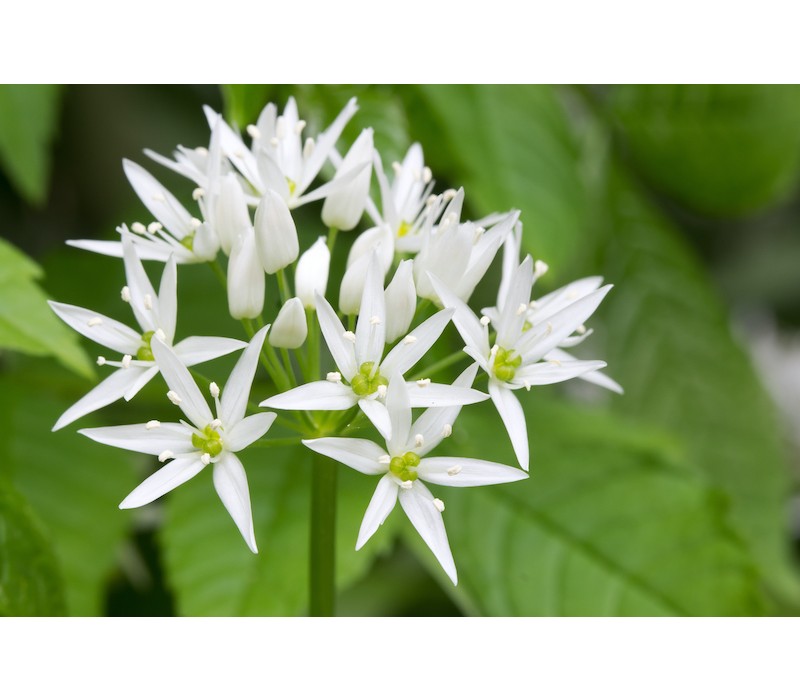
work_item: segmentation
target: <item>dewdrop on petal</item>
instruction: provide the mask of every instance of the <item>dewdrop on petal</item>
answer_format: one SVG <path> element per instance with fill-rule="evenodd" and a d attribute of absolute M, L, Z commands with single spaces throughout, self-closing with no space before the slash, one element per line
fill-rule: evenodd
<path fill-rule="evenodd" d="M 302 302 L 297 296 L 288 300 L 281 309 L 272 325 L 268 340 L 273 347 L 291 349 L 299 348 L 305 342 L 308 330 L 306 317 Z"/>
<path fill-rule="evenodd" d="M 255 231 L 256 247 L 261 264 L 268 274 L 272 274 L 284 268 L 296 260 L 299 254 L 299 245 L 296 227 L 288 206 L 282 197 L 272 190 L 268 190 L 258 205 L 255 215 Z"/>
<path fill-rule="evenodd" d="M 322 219 L 326 226 L 344 231 L 352 230 L 359 222 L 363 214 L 369 192 L 371 176 L 373 145 L 373 129 L 364 129 L 353 144 L 340 165 L 332 182 L 334 185 L 358 170 L 347 182 L 333 189 L 326 199 L 322 211 Z"/>
<path fill-rule="evenodd" d="M 305 308 L 315 309 L 315 292 L 324 298 L 326 291 L 331 257 L 325 237 L 319 237 L 315 243 L 299 257 L 295 273 L 295 292 Z"/>
<path fill-rule="evenodd" d="M 232 317 L 238 319 L 250 319 L 259 316 L 263 310 L 265 291 L 265 276 L 256 252 L 255 238 L 252 229 L 248 229 L 238 238 L 231 251 L 228 266 L 227 282 L 229 311 Z"/>

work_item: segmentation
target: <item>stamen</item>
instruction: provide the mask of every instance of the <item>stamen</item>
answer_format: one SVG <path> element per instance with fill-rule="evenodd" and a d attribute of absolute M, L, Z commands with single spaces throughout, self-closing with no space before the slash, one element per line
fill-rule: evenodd
<path fill-rule="evenodd" d="M 585 335 L 587 332 L 586 326 L 582 324 L 577 327 L 576 331 L 581 335 Z"/>
<path fill-rule="evenodd" d="M 528 393 L 531 389 L 531 385 L 529 380 L 523 380 L 523 385 L 527 392 L 528 390 Z"/>
<path fill-rule="evenodd" d="M 128 286 L 124 286 L 121 290 L 120 296 L 123 302 L 128 303 L 131 301 L 131 295 L 130 290 Z"/>
<path fill-rule="evenodd" d="M 444 511 L 445 507 L 444 502 L 437 498 L 433 498 L 433 503 L 436 508 L 440 513 Z"/>
<path fill-rule="evenodd" d="M 103 356 L 98 356 L 96 362 L 98 366 L 103 366 L 106 362 L 106 358 Z"/>
<path fill-rule="evenodd" d="M 438 198 L 437 196 L 432 194 L 427 198 L 426 203 L 426 207 L 430 207 L 434 204 L 435 204 Z"/>
<path fill-rule="evenodd" d="M 373 325 L 380 325 L 382 322 L 380 318 L 376 315 L 377 316 L 372 316 L 370 319 L 370 324 Z"/>
<path fill-rule="evenodd" d="M 158 455 L 158 460 L 161 462 L 165 462 L 170 459 L 174 458 L 174 453 L 170 450 L 165 450 Z"/>
<path fill-rule="evenodd" d="M 430 378 L 422 378 L 424 379 L 417 380 L 416 383 L 420 388 L 425 388 L 429 386 L 431 382 Z"/>
<path fill-rule="evenodd" d="M 384 399 L 386 396 L 387 391 L 387 387 L 384 385 L 379 385 L 377 389 L 377 394 L 379 398 Z"/>
<path fill-rule="evenodd" d="M 270 140 L 270 145 L 274 147 L 277 147 L 279 143 L 279 141 L 277 137 L 272 137 Z"/>
<path fill-rule="evenodd" d="M 424 447 L 424 436 L 421 434 L 416 434 L 415 437 L 415 447 L 420 448 Z"/>
<path fill-rule="evenodd" d="M 393 162 L 392 162 L 391 166 L 395 174 L 396 175 L 400 175 L 402 171 L 402 166 L 399 162 L 395 161 Z"/>
<path fill-rule="evenodd" d="M 534 264 L 534 272 L 537 277 L 544 275 L 549 269 L 549 266 L 544 261 L 538 260 Z"/>
<path fill-rule="evenodd" d="M 210 393 L 213 399 L 214 398 L 218 398 L 220 395 L 220 391 L 219 387 L 216 382 L 212 381 L 209 386 Z"/>
<path fill-rule="evenodd" d="M 429 184 L 432 179 L 432 170 L 427 166 L 423 168 L 422 177 L 424 184 Z"/>
<path fill-rule="evenodd" d="M 134 222 L 131 226 L 131 232 L 138 234 L 144 234 L 147 230 L 143 224 L 139 222 Z"/>
<path fill-rule="evenodd" d="M 378 458 L 378 463 L 381 464 L 390 464 L 392 458 L 388 455 L 383 455 Z"/>
<path fill-rule="evenodd" d="M 103 322 L 101 318 L 99 317 L 92 317 L 86 324 L 90 327 L 94 327 L 102 324 Z"/>
<path fill-rule="evenodd" d="M 162 203 L 166 202 L 166 199 L 163 193 L 155 193 L 157 194 L 153 195 L 153 200 Z"/>
<path fill-rule="evenodd" d="M 149 233 L 154 234 L 163 229 L 163 225 L 161 223 L 157 222 L 152 222 L 152 223 L 148 225 L 147 230 Z"/>
<path fill-rule="evenodd" d="M 343 333 L 343 337 L 347 340 L 353 343 L 357 342 L 356 341 L 356 337 L 354 332 L 350 331 L 346 331 Z"/>
<path fill-rule="evenodd" d="M 403 345 L 409 345 L 413 344 L 417 342 L 417 338 L 415 336 L 411 335 L 407 335 L 403 340 Z"/>
<path fill-rule="evenodd" d="M 529 304 L 529 308 L 531 309 L 535 309 L 539 306 L 539 302 L 535 300 L 531 300 Z"/>
<path fill-rule="evenodd" d="M 547 322 L 547 329 L 546 334 L 548 335 L 552 333 L 553 331 L 553 325 L 551 322 Z"/>
<path fill-rule="evenodd" d="M 295 132 L 298 136 L 299 135 L 301 134 L 306 125 L 306 121 L 304 120 L 300 120 L 296 123 L 295 128 Z"/>
<path fill-rule="evenodd" d="M 154 334 L 157 338 L 163 342 L 166 342 L 166 335 L 164 331 L 160 328 L 157 328 Z"/>
<path fill-rule="evenodd" d="M 220 419 L 216 418 L 209 424 L 211 429 L 216 430 L 221 427 L 222 423 Z"/>
<path fill-rule="evenodd" d="M 310 137 L 306 139 L 303 150 L 303 157 L 306 159 L 310 158 L 314 150 L 315 146 L 315 142 L 313 138 Z"/>
<path fill-rule="evenodd" d="M 126 369 L 129 368 L 132 360 L 132 356 L 128 354 L 127 354 L 123 356 L 121 363 L 122 367 Z"/>
<path fill-rule="evenodd" d="M 326 380 L 333 383 L 341 383 L 341 374 L 338 372 L 328 372 L 326 376 Z"/>
<path fill-rule="evenodd" d="M 175 392 L 175 391 L 171 390 L 167 392 L 167 398 L 176 406 L 180 404 L 182 400 L 180 396 Z"/>
<path fill-rule="evenodd" d="M 551 359 L 547 361 L 550 364 L 557 367 L 561 367 L 562 365 L 561 361 L 557 359 Z"/>
<path fill-rule="evenodd" d="M 451 436 L 452 434 L 452 425 L 450 424 L 445 424 L 442 429 L 442 436 L 443 438 L 447 438 Z"/>
<path fill-rule="evenodd" d="M 456 190 L 452 189 L 447 189 L 442 195 L 444 201 L 449 201 L 455 198 L 456 194 L 457 194 Z"/>
<path fill-rule="evenodd" d="M 151 420 L 147 422 L 145 426 L 147 430 L 151 430 L 159 428 L 161 425 L 160 421 L 156 420 Z"/>
<path fill-rule="evenodd" d="M 246 127 L 246 131 L 251 138 L 255 140 L 261 138 L 261 133 L 257 126 L 251 124 Z"/>
<path fill-rule="evenodd" d="M 520 304 L 516 311 L 516 316 L 520 316 L 526 313 L 528 306 L 526 303 L 520 303 Z"/>
<path fill-rule="evenodd" d="M 447 474 L 451 476 L 455 476 L 461 472 L 463 468 L 459 465 L 454 465 L 447 470 Z"/>
<path fill-rule="evenodd" d="M 152 310 L 153 308 L 153 302 L 152 298 L 150 294 L 145 294 L 143 300 L 144 306 L 146 310 Z"/>
<path fill-rule="evenodd" d="M 480 324 L 485 327 L 486 327 L 490 324 L 491 320 L 488 316 L 484 315 L 480 318 Z"/>
<path fill-rule="evenodd" d="M 192 217 L 190 220 L 190 225 L 191 225 L 193 229 L 195 229 L 199 228 L 202 224 L 202 222 L 198 219 L 196 217 Z"/>
<path fill-rule="evenodd" d="M 486 231 L 487 230 L 483 227 L 481 226 L 477 226 L 475 232 L 477 236 L 483 235 Z"/>
<path fill-rule="evenodd" d="M 197 201 L 205 196 L 205 191 L 202 187 L 198 187 L 193 190 L 192 195 L 193 201 Z"/>
<path fill-rule="evenodd" d="M 412 489 L 413 485 L 413 481 L 408 480 L 406 481 L 401 482 L 400 487 L 406 490 Z"/>
<path fill-rule="evenodd" d="M 195 150 L 196 153 L 201 156 L 207 156 L 208 154 L 208 149 L 204 147 L 200 146 L 202 147 L 196 147 Z"/>
<path fill-rule="evenodd" d="M 203 453 L 200 458 L 201 462 L 205 465 L 208 465 L 211 461 L 211 455 L 208 453 Z"/>

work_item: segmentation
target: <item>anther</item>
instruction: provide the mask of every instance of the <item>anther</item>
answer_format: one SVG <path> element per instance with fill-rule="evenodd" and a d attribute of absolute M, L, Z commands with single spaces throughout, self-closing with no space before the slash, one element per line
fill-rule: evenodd
<path fill-rule="evenodd" d="M 274 147 L 277 147 L 279 143 L 279 141 L 277 137 L 272 137 L 270 140 L 270 145 Z"/>
<path fill-rule="evenodd" d="M 586 326 L 582 324 L 577 327 L 576 331 L 581 335 L 585 335 L 587 332 Z"/>
<path fill-rule="evenodd" d="M 167 392 L 167 398 L 176 406 L 180 404 L 182 400 L 180 396 L 175 392 L 175 391 L 171 390 Z"/>
<path fill-rule="evenodd" d="M 163 228 L 162 224 L 158 222 L 153 222 L 148 225 L 147 230 L 150 234 L 154 234 L 159 231 Z"/>
<path fill-rule="evenodd" d="M 190 225 L 191 225 L 193 229 L 195 229 L 199 228 L 202 224 L 202 222 L 198 219 L 196 217 L 192 217 L 190 220 Z"/>
<path fill-rule="evenodd" d="M 427 206 L 430 207 L 434 204 L 435 204 L 438 198 L 437 195 L 432 194 L 427 198 L 426 203 Z"/>
<path fill-rule="evenodd" d="M 444 192 L 442 196 L 445 201 L 449 201 L 455 198 L 456 194 L 457 194 L 456 190 L 452 189 L 449 189 Z"/>
<path fill-rule="evenodd" d="M 393 161 L 391 165 L 393 170 L 396 175 L 400 175 L 402 171 L 402 167 L 400 163 L 396 161 Z"/>
<path fill-rule="evenodd" d="M 299 135 L 301 134 L 306 125 L 306 121 L 304 120 L 299 120 L 296 124 L 294 129 L 296 134 Z"/>
<path fill-rule="evenodd" d="M 131 295 L 130 290 L 128 286 L 124 286 L 121 290 L 120 296 L 123 302 L 128 303 L 131 301 Z"/>
<path fill-rule="evenodd" d="M 356 341 L 356 337 L 354 332 L 350 331 L 346 331 L 343 333 L 343 337 L 347 340 L 353 343 L 357 342 Z"/>
<path fill-rule="evenodd" d="M 338 372 L 328 372 L 326 375 L 326 380 L 332 383 L 337 383 L 341 382 L 341 374 Z"/>
<path fill-rule="evenodd" d="M 202 187 L 198 187 L 193 190 L 192 195 L 193 201 L 197 201 L 205 196 L 205 191 Z"/>
<path fill-rule="evenodd" d="M 526 303 L 520 303 L 520 304 L 516 311 L 516 316 L 520 316 L 526 313 L 528 306 Z"/>
<path fill-rule="evenodd" d="M 416 448 L 420 448 L 424 446 L 424 436 L 421 434 L 416 434 L 414 439 Z"/>
<path fill-rule="evenodd" d="M 212 430 L 216 430 L 221 427 L 222 423 L 220 419 L 216 418 L 209 424 Z"/>
<path fill-rule="evenodd" d="M 96 362 L 98 366 L 103 366 L 106 362 L 106 358 L 103 356 L 98 356 Z"/>
<path fill-rule="evenodd" d="M 553 325 L 551 322 L 547 322 L 547 335 L 551 334 L 553 331 Z"/>
<path fill-rule="evenodd" d="M 103 322 L 101 318 L 99 317 L 93 317 L 86 323 L 90 327 L 94 327 L 102 324 Z"/>
<path fill-rule="evenodd" d="M 423 168 L 422 177 L 424 184 L 429 184 L 432 178 L 432 172 L 430 168 L 426 166 L 426 167 Z"/>
<path fill-rule="evenodd" d="M 379 464 L 390 464 L 392 458 L 388 455 L 382 455 L 377 460 Z"/>
<path fill-rule="evenodd" d="M 145 294 L 143 299 L 144 307 L 147 310 L 152 310 L 153 308 L 153 303 L 152 296 L 149 294 Z"/>
<path fill-rule="evenodd" d="M 144 234 L 147 230 L 143 224 L 139 222 L 134 222 L 131 226 L 131 231 L 137 234 Z"/>
<path fill-rule="evenodd" d="M 379 385 L 377 389 L 377 394 L 379 398 L 384 399 L 386 396 L 387 391 L 387 387 L 384 385 Z"/>
<path fill-rule="evenodd" d="M 129 368 L 132 360 L 132 356 L 128 354 L 127 354 L 123 356 L 121 363 L 122 367 L 126 369 Z"/>
<path fill-rule="evenodd" d="M 208 149 L 204 147 L 200 146 L 202 147 L 196 147 L 195 150 L 196 153 L 201 156 L 207 156 L 208 154 Z"/>
<path fill-rule="evenodd" d="M 549 362 L 548 363 L 554 366 L 558 367 L 562 366 L 562 364 L 560 360 L 556 359 L 551 359 L 547 361 Z"/>
<path fill-rule="evenodd" d="M 447 474 L 451 476 L 455 476 L 459 474 L 462 470 L 462 467 L 459 465 L 454 465 L 447 470 Z"/>
<path fill-rule="evenodd" d="M 549 269 L 549 267 L 544 261 L 538 260 L 534 264 L 534 274 L 538 277 L 545 274 Z"/>
<path fill-rule="evenodd" d="M 442 433 L 441 433 L 443 438 L 447 438 L 451 436 L 452 434 L 452 425 L 450 424 L 445 424 L 442 429 Z"/>
<path fill-rule="evenodd" d="M 433 503 L 435 507 L 440 513 L 444 511 L 445 507 L 444 502 L 437 498 L 433 498 Z"/>
<path fill-rule="evenodd" d="M 488 316 L 484 315 L 480 318 L 480 324 L 485 327 L 486 327 L 490 324 L 491 320 Z"/>
<path fill-rule="evenodd" d="M 405 345 L 409 345 L 413 344 L 417 342 L 417 338 L 415 336 L 411 335 L 407 335 L 403 340 L 403 344 Z"/>
<path fill-rule="evenodd" d="M 161 425 L 160 421 L 156 420 L 151 420 L 147 422 L 145 426 L 147 430 L 151 430 L 159 428 Z"/>
<path fill-rule="evenodd" d="M 380 325 L 382 322 L 380 318 L 376 315 L 370 318 L 370 324 L 373 325 Z"/>
<path fill-rule="evenodd" d="M 413 485 L 413 481 L 409 480 L 401 482 L 400 487 L 406 490 L 412 489 Z"/>
<path fill-rule="evenodd" d="M 255 140 L 261 138 L 261 133 L 257 126 L 251 124 L 246 127 L 246 131 L 251 138 Z"/>
<path fill-rule="evenodd" d="M 174 457 L 174 453 L 170 450 L 165 450 L 158 455 L 158 459 L 160 462 L 164 462 Z"/>
<path fill-rule="evenodd" d="M 220 395 L 220 391 L 219 387 L 216 382 L 212 381 L 209 386 L 209 390 L 212 398 L 218 398 Z"/>
<path fill-rule="evenodd" d="M 425 388 L 429 386 L 431 382 L 432 381 L 428 378 L 424 378 L 416 381 L 417 386 L 421 388 Z"/>
<path fill-rule="evenodd" d="M 528 393 L 531 389 L 531 385 L 529 380 L 523 380 L 523 385 L 527 392 L 528 390 Z"/>
<path fill-rule="evenodd" d="M 315 142 L 313 138 L 310 137 L 306 139 L 303 149 L 303 157 L 307 159 L 311 156 L 314 150 L 315 146 Z"/>
<path fill-rule="evenodd" d="M 205 465 L 208 465 L 211 461 L 211 455 L 208 453 L 203 453 L 200 458 L 201 462 Z"/>
<path fill-rule="evenodd" d="M 238 150 L 233 152 L 233 156 L 236 158 L 241 159 L 239 160 L 244 159 L 245 155 L 243 151 L 242 150 Z"/>
<path fill-rule="evenodd" d="M 477 236 L 483 235 L 486 231 L 486 229 L 482 226 L 477 226 L 475 232 Z"/>

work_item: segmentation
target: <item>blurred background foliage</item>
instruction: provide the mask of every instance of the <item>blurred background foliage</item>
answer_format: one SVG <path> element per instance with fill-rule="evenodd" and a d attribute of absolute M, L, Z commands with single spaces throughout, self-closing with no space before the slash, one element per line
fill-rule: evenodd
<path fill-rule="evenodd" d="M 214 87 L 0 87 L 0 414 L 3 430 L 0 470 L 0 614 L 287 615 L 306 611 L 309 459 L 301 451 L 252 449 L 246 456 L 260 556 L 247 551 L 204 474 L 149 507 L 128 513 L 116 505 L 154 465 L 150 459 L 87 442 L 71 428 L 49 432 L 58 415 L 96 382 L 91 348 L 57 321 L 45 304 L 46 297 L 120 315 L 121 263 L 64 246 L 69 237 L 114 238 L 114 226 L 146 217 L 119 167 L 122 157 L 137 159 L 188 201 L 191 186 L 147 162 L 143 147 L 169 154 L 175 145 L 208 145 L 203 103 L 223 111 L 241 127 L 254 122 L 263 104 L 295 95 L 312 128 L 324 126 L 353 94 L 362 106 L 342 139 L 350 143 L 364 126 L 373 126 L 385 164 L 401 157 L 410 143 L 419 140 L 440 188 L 464 185 L 472 218 L 515 206 L 523 211 L 525 249 L 552 266 L 536 288 L 546 292 L 579 276 L 601 274 L 616 286 L 592 322 L 596 332 L 580 355 L 604 358 L 627 393 L 616 397 L 579 382 L 532 391 L 525 399 L 532 449 L 531 480 L 506 487 L 447 491 L 445 520 L 461 579 L 454 589 L 405 519 L 395 514 L 360 554 L 352 549 L 373 485 L 369 478 L 341 470 L 338 545 L 339 614 L 349 615 L 792 615 L 800 611 L 796 509 L 800 424 L 800 88 L 765 86 L 237 86 Z M 183 266 L 179 272 L 179 334 L 240 334 L 208 269 Z M 452 438 L 454 451 L 514 463 L 504 432 L 491 406 L 465 408 Z M 81 426 L 132 422 L 158 416 L 164 388 L 158 380 L 129 405 L 114 405 L 80 422 Z M 477 307 L 492 304 L 498 266 L 472 297 Z M 306 244 L 322 232 L 301 209 L 299 224 Z M 223 376 L 231 360 L 221 360 L 208 371 Z M 461 346 L 453 332 L 442 355 Z"/>

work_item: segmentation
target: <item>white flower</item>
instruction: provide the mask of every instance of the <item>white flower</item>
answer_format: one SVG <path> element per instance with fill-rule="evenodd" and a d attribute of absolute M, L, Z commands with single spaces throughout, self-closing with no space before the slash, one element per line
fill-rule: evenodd
<path fill-rule="evenodd" d="M 369 192 L 373 149 L 373 129 L 364 129 L 351 147 L 338 168 L 332 184 L 348 179 L 347 185 L 335 187 L 326 198 L 322 210 L 322 219 L 326 226 L 344 231 L 352 230 L 359 222 L 363 214 Z M 359 171 L 355 176 L 350 175 L 353 170 Z"/>
<path fill-rule="evenodd" d="M 124 355 L 120 361 L 113 361 L 100 357 L 97 363 L 119 368 L 60 416 L 53 429 L 57 430 L 82 417 L 123 397 L 128 401 L 159 372 L 150 347 L 153 337 L 158 336 L 168 345 L 172 345 L 175 332 L 177 309 L 177 272 L 174 257 L 168 260 L 162 276 L 158 296 L 153 288 L 137 255 L 139 248 L 125 235 L 122 242 L 127 283 L 122 292 L 122 299 L 129 303 L 141 329 L 137 331 L 104 315 L 80 307 L 51 301 L 50 306 L 59 317 L 75 330 L 91 340 Z M 208 361 L 245 347 L 245 343 L 229 338 L 192 336 L 174 345 L 173 350 L 185 365 L 190 366 Z"/>
<path fill-rule="evenodd" d="M 386 329 L 386 342 L 391 343 L 407 333 L 416 311 L 416 292 L 413 277 L 413 262 L 409 260 L 402 260 L 399 265 L 392 280 L 385 290 L 385 301 L 387 318 Z"/>
<path fill-rule="evenodd" d="M 319 237 L 315 243 L 299 257 L 295 271 L 295 291 L 305 308 L 315 308 L 315 294 L 318 293 L 324 297 L 326 292 L 329 273 L 331 255 L 325 237 Z"/>
<path fill-rule="evenodd" d="M 264 269 L 267 273 L 272 274 L 286 267 L 297 259 L 299 252 L 299 245 L 296 227 L 290 211 L 285 202 L 277 192 L 268 189 L 258 206 L 255 216 L 255 234 L 258 256 Z"/>
<path fill-rule="evenodd" d="M 427 275 L 436 275 L 460 300 L 467 301 L 491 264 L 497 252 L 519 217 L 519 211 L 512 211 L 486 231 L 478 222 L 459 223 L 464 196 L 464 190 L 460 189 L 446 208 L 437 226 L 432 225 L 431 217 L 427 218 L 422 234 L 421 248 L 414 261 L 415 281 L 418 295 L 423 298 L 440 301 Z"/>
<path fill-rule="evenodd" d="M 460 410 L 460 406 L 428 409 L 412 424 L 411 402 L 406 384 L 399 375 L 393 375 L 387 392 L 386 405 L 391 423 L 391 438 L 387 439 L 385 449 L 369 440 L 350 438 L 324 438 L 302 441 L 307 447 L 365 474 L 382 475 L 363 519 L 356 545 L 357 551 L 365 544 L 392 511 L 398 499 L 409 519 L 434 554 L 453 583 L 457 584 L 457 575 L 442 517 L 444 504 L 433 496 L 423 482 L 439 485 L 465 487 L 513 482 L 527 478 L 528 474 L 516 468 L 480 459 L 448 457 L 426 457 L 450 432 Z M 453 386 L 471 387 L 477 368 L 474 364 L 462 373 Z"/>
<path fill-rule="evenodd" d="M 227 285 L 229 312 L 234 319 L 252 319 L 258 317 L 263 310 L 265 294 L 265 278 L 264 271 L 257 254 L 255 236 L 252 228 L 245 228 L 237 237 L 231 251 L 228 263 Z"/>
<path fill-rule="evenodd" d="M 142 167 L 128 160 L 123 160 L 123 168 L 130 183 L 145 206 L 156 220 L 146 225 L 139 223 L 133 224 L 130 229 L 123 225 L 116 230 L 123 236 L 129 235 L 135 243 L 140 259 L 165 261 L 172 255 L 180 264 L 206 262 L 215 258 L 219 247 L 217 236 L 210 225 L 191 215 L 176 198 Z M 94 252 L 115 257 L 123 257 L 122 243 L 117 241 L 84 240 L 67 240 L 68 245 Z"/>
<path fill-rule="evenodd" d="M 546 360 L 545 356 L 583 324 L 596 309 L 611 287 L 609 285 L 568 304 L 542 322 L 527 327 L 527 312 L 533 280 L 533 262 L 527 257 L 514 274 L 494 326 L 497 333 L 495 346 L 489 348 L 488 317 L 482 323 L 468 306 L 455 295 L 439 280 L 432 276 L 431 281 L 443 303 L 455 310 L 453 321 L 466 344 L 465 351 L 479 363 L 489 376 L 489 393 L 506 427 L 520 465 L 528 470 L 529 454 L 527 431 L 523 409 L 512 392 L 521 388 L 564 381 L 606 366 L 603 361 Z"/>
<path fill-rule="evenodd" d="M 307 321 L 302 302 L 299 298 L 295 297 L 288 300 L 282 307 L 273 323 L 269 336 L 269 343 L 274 347 L 292 349 L 299 348 L 305 342 L 307 335 Z"/>
<path fill-rule="evenodd" d="M 391 434 L 391 425 L 384 401 L 389 377 L 396 373 L 402 375 L 414 366 L 437 340 L 452 316 L 452 310 L 446 309 L 438 312 L 415 329 L 383 358 L 386 329 L 386 312 L 384 292 L 376 257 L 374 253 L 368 267 L 363 295 L 355 333 L 345 330 L 334 310 L 323 297 L 317 295 L 317 314 L 322 332 L 338 369 L 339 381 L 326 380 L 311 382 L 265 400 L 259 405 L 268 407 L 289 410 L 344 410 L 357 404 L 381 433 L 388 438 Z M 412 406 L 425 407 L 469 404 L 484 400 L 488 396 L 475 390 L 421 381 L 408 383 Z"/>
<path fill-rule="evenodd" d="M 190 423 L 163 423 L 152 421 L 146 424 L 127 425 L 81 430 L 80 433 L 100 443 L 159 457 L 160 461 L 169 462 L 143 482 L 121 502 L 120 508 L 135 508 L 149 503 L 187 481 L 209 464 L 213 464 L 213 480 L 217 492 L 251 550 L 257 552 L 253 526 L 247 477 L 241 462 L 235 453 L 244 449 L 266 433 L 276 417 L 274 413 L 259 413 L 244 417 L 258 358 L 268 327 L 264 327 L 256 334 L 236 364 L 220 396 L 219 388 L 213 383 L 210 388 L 216 405 L 216 419 L 196 384 L 182 362 L 170 348 L 156 339 L 152 344 L 153 353 L 170 390 L 169 397 L 182 411 Z"/>

